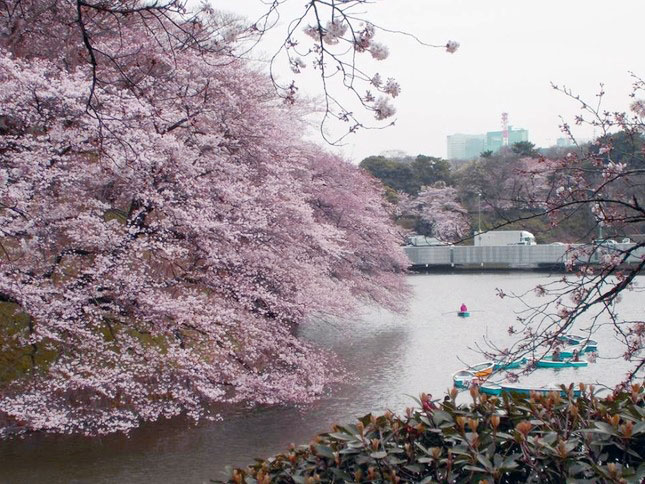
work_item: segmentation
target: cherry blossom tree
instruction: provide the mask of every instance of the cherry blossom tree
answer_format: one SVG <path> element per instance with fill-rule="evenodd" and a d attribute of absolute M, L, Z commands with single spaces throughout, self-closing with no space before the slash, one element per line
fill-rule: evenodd
<path fill-rule="evenodd" d="M 321 393 L 325 385 L 342 375 L 331 355 L 296 338 L 296 326 L 318 313 L 345 314 L 366 300 L 400 310 L 406 291 L 402 276 L 407 264 L 375 183 L 358 169 L 300 138 L 307 128 L 301 106 L 282 103 L 268 78 L 231 54 L 233 36 L 222 34 L 218 16 L 187 17 L 180 2 L 159 3 L 24 0 L 0 3 L 0 298 L 5 318 L 0 323 L 0 435 L 26 430 L 94 434 L 127 431 L 143 422 L 184 413 L 195 419 L 213 416 L 211 404 L 231 402 L 267 403 L 308 401 Z"/>
<path fill-rule="evenodd" d="M 433 186 L 422 187 L 417 196 L 411 197 L 401 193 L 397 212 L 400 217 L 410 216 L 417 217 L 426 230 L 427 234 L 446 242 L 454 242 L 463 239 L 468 233 L 470 226 L 468 213 L 458 200 L 457 191 L 454 187 L 446 186 L 445 182 L 438 182 Z"/>

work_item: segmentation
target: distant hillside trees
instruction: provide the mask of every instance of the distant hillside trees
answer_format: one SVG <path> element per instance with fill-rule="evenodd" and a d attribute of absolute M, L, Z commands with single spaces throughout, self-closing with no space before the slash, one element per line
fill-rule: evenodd
<path fill-rule="evenodd" d="M 536 156 L 538 155 L 535 144 L 531 142 L 527 141 L 515 142 L 511 147 L 512 152 L 521 156 Z"/>
<path fill-rule="evenodd" d="M 423 155 L 419 155 L 414 158 L 410 157 L 400 158 L 388 158 L 381 156 L 371 156 L 363 160 L 359 166 L 380 180 L 388 187 L 394 190 L 412 195 L 418 194 L 422 187 L 431 185 L 440 181 L 450 185 L 452 184 L 451 168 L 449 162 L 440 158 Z"/>
<path fill-rule="evenodd" d="M 604 135 L 592 144 L 586 143 L 577 147 L 538 149 L 532 142 L 519 142 L 496 152 L 483 152 L 479 159 L 454 169 L 448 161 L 427 155 L 389 157 L 372 155 L 361 162 L 360 166 L 382 182 L 385 186 L 388 200 L 397 205 L 397 222 L 403 227 L 418 234 L 437 237 L 444 240 L 459 240 L 455 236 L 458 232 L 467 237 L 465 220 L 470 219 L 470 226 L 474 227 L 480 211 L 483 230 L 501 226 L 505 229 L 526 229 L 536 234 L 539 241 L 545 243 L 556 241 L 572 242 L 587 241 L 596 238 L 597 224 L 591 211 L 577 206 L 571 207 L 566 218 L 554 226 L 546 215 L 539 215 L 544 211 L 540 200 L 552 189 L 553 160 L 579 156 L 578 152 L 589 152 L 600 158 L 622 161 L 632 169 L 645 167 L 644 141 L 642 134 L 626 131 Z M 442 226 L 433 222 L 432 211 L 444 206 L 443 202 L 429 203 L 432 195 L 440 195 L 443 201 L 448 191 L 453 205 L 458 208 L 460 230 L 444 234 L 438 232 Z M 593 166 L 588 164 L 585 177 L 590 182 L 599 174 Z M 624 187 L 625 194 L 633 195 L 638 187 Z M 610 236 L 630 236 L 613 231 Z M 437 213 L 437 218 L 441 220 L 444 213 Z M 439 189 L 428 189 L 439 184 Z M 444 192 L 444 186 L 452 189 Z"/>
<path fill-rule="evenodd" d="M 590 147 L 590 151 L 595 154 L 602 154 L 604 162 L 625 163 L 629 168 L 636 169 L 645 169 L 645 136 L 641 133 L 624 130 L 617 133 L 608 134 L 600 137 L 594 145 Z"/>

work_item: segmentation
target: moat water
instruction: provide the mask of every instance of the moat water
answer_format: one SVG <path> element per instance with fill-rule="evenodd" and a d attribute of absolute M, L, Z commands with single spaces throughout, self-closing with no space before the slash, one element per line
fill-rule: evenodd
<path fill-rule="evenodd" d="M 266 457 L 286 449 L 290 443 L 307 443 L 315 434 L 329 430 L 332 423 L 348 421 L 371 412 L 381 412 L 387 409 L 399 412 L 415 404 L 410 396 L 425 392 L 441 398 L 451 385 L 451 374 L 463 367 L 484 360 L 474 348 L 488 339 L 504 347 L 513 342 L 506 329 L 513 323 L 517 329 L 516 316 L 523 306 L 519 301 L 496 297 L 496 287 L 508 292 L 521 293 L 555 278 L 539 273 L 493 273 L 472 273 L 411 275 L 409 280 L 414 292 L 409 312 L 403 315 L 393 315 L 385 311 L 369 310 L 349 321 L 317 322 L 302 328 L 302 336 L 337 353 L 345 367 L 351 370 L 353 378 L 331 388 L 328 395 L 309 405 L 299 407 L 241 408 L 228 412 L 223 421 L 194 424 L 178 419 L 146 425 L 127 436 L 117 435 L 99 438 L 88 438 L 36 435 L 0 443 L 0 482 L 16 483 L 31 482 L 125 482 L 159 482 L 170 483 L 201 482 L 224 478 L 226 465 L 244 466 L 257 457 Z M 520 379 L 527 384 L 584 382 L 609 385 L 618 383 L 631 366 L 621 358 L 622 347 L 614 337 L 610 326 L 604 325 L 593 338 L 599 341 L 598 360 L 585 368 L 555 370 L 543 369 Z M 641 291 L 625 292 L 618 311 L 622 319 L 643 319 L 645 300 Z M 459 319 L 455 313 L 463 301 L 471 311 L 471 318 Z M 645 277 L 638 277 L 640 287 L 645 286 Z M 579 324 L 583 328 L 589 321 L 582 320 Z"/>

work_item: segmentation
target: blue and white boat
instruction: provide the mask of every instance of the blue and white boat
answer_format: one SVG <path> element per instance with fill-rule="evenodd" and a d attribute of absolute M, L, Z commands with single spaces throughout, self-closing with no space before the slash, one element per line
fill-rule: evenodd
<path fill-rule="evenodd" d="M 468 370 L 460 370 L 452 375 L 453 382 L 454 388 L 460 388 L 464 389 L 469 388 L 474 378 L 477 378 L 473 372 Z"/>
<path fill-rule="evenodd" d="M 492 361 L 486 361 L 461 370 L 452 375 L 453 381 L 453 385 L 457 388 L 469 388 L 475 378 L 479 383 L 489 377 L 493 372 L 496 364 Z"/>
<path fill-rule="evenodd" d="M 554 392 L 559 392 L 562 397 L 568 397 L 568 391 L 564 390 L 559 386 L 554 385 L 536 386 L 524 386 L 517 384 L 504 383 L 500 384 L 489 382 L 485 382 L 479 386 L 480 393 L 499 396 L 503 393 L 514 394 L 525 396 L 529 396 L 533 393 L 537 393 L 543 395 L 547 395 Z M 573 389 L 573 397 L 579 397 L 582 392 L 578 389 Z"/>
<path fill-rule="evenodd" d="M 560 357 L 563 358 L 571 358 L 574 356 L 574 352 L 581 353 L 580 348 L 573 345 L 570 345 L 560 350 Z"/>
<path fill-rule="evenodd" d="M 578 346 L 583 346 L 582 351 L 587 352 L 592 352 L 597 351 L 598 344 L 597 341 L 588 338 L 583 336 L 570 334 L 558 336 L 558 340 L 569 345 Z"/>
<path fill-rule="evenodd" d="M 485 382 L 479 386 L 479 390 L 481 394 L 482 393 L 490 395 L 501 395 L 502 391 L 502 389 L 501 385 L 495 383 L 489 382 Z"/>
<path fill-rule="evenodd" d="M 570 358 L 566 358 L 562 359 L 558 360 L 553 360 L 553 356 L 545 356 L 545 357 L 535 362 L 535 366 L 538 368 L 556 368 L 579 367 L 584 367 L 588 365 L 588 361 L 584 360 L 575 361 Z M 562 358 L 562 352 L 559 356 Z"/>
<path fill-rule="evenodd" d="M 554 392 L 559 392 L 562 397 L 565 397 L 569 394 L 559 386 L 554 385 L 536 386 L 524 386 L 517 384 L 507 384 L 505 383 L 500 385 L 502 393 L 507 393 L 516 394 L 524 396 L 529 396 L 533 393 L 537 393 L 543 395 L 547 395 Z M 579 397 L 582 392 L 578 389 L 573 389 L 573 397 Z"/>
<path fill-rule="evenodd" d="M 494 371 L 503 370 L 513 369 L 517 369 L 521 367 L 527 363 L 527 358 L 520 358 L 522 359 L 507 362 L 503 361 L 499 361 L 495 362 Z"/>

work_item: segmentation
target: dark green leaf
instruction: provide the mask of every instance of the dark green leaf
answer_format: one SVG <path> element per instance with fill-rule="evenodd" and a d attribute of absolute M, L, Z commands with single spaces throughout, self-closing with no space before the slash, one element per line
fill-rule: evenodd
<path fill-rule="evenodd" d="M 413 473 L 420 473 L 422 469 L 422 468 L 420 465 L 416 464 L 411 464 L 403 466 L 405 469 Z"/>
<path fill-rule="evenodd" d="M 493 465 L 488 458 L 481 454 L 477 454 L 476 457 L 479 462 L 485 467 L 488 472 L 492 471 L 494 466 Z"/>
<path fill-rule="evenodd" d="M 618 435 L 614 427 L 611 425 L 605 422 L 599 421 L 595 421 L 594 424 L 596 428 L 597 429 L 589 429 L 592 430 L 599 431 L 607 434 L 616 436 Z"/>
<path fill-rule="evenodd" d="M 419 482 L 418 484 L 429 484 L 434 482 L 433 478 L 430 475 Z"/>
<path fill-rule="evenodd" d="M 345 441 L 349 441 L 356 440 L 356 439 L 353 435 L 349 435 L 344 433 L 336 432 L 327 434 L 329 436 L 336 439 Z"/>
<path fill-rule="evenodd" d="M 334 457 L 332 449 L 330 447 L 321 445 L 316 445 L 315 448 L 317 454 L 328 458 L 333 459 Z"/>
<path fill-rule="evenodd" d="M 437 425 L 439 425 L 444 422 L 453 423 L 453 421 L 452 417 L 448 412 L 440 410 L 436 410 L 432 415 L 433 422 Z"/>

